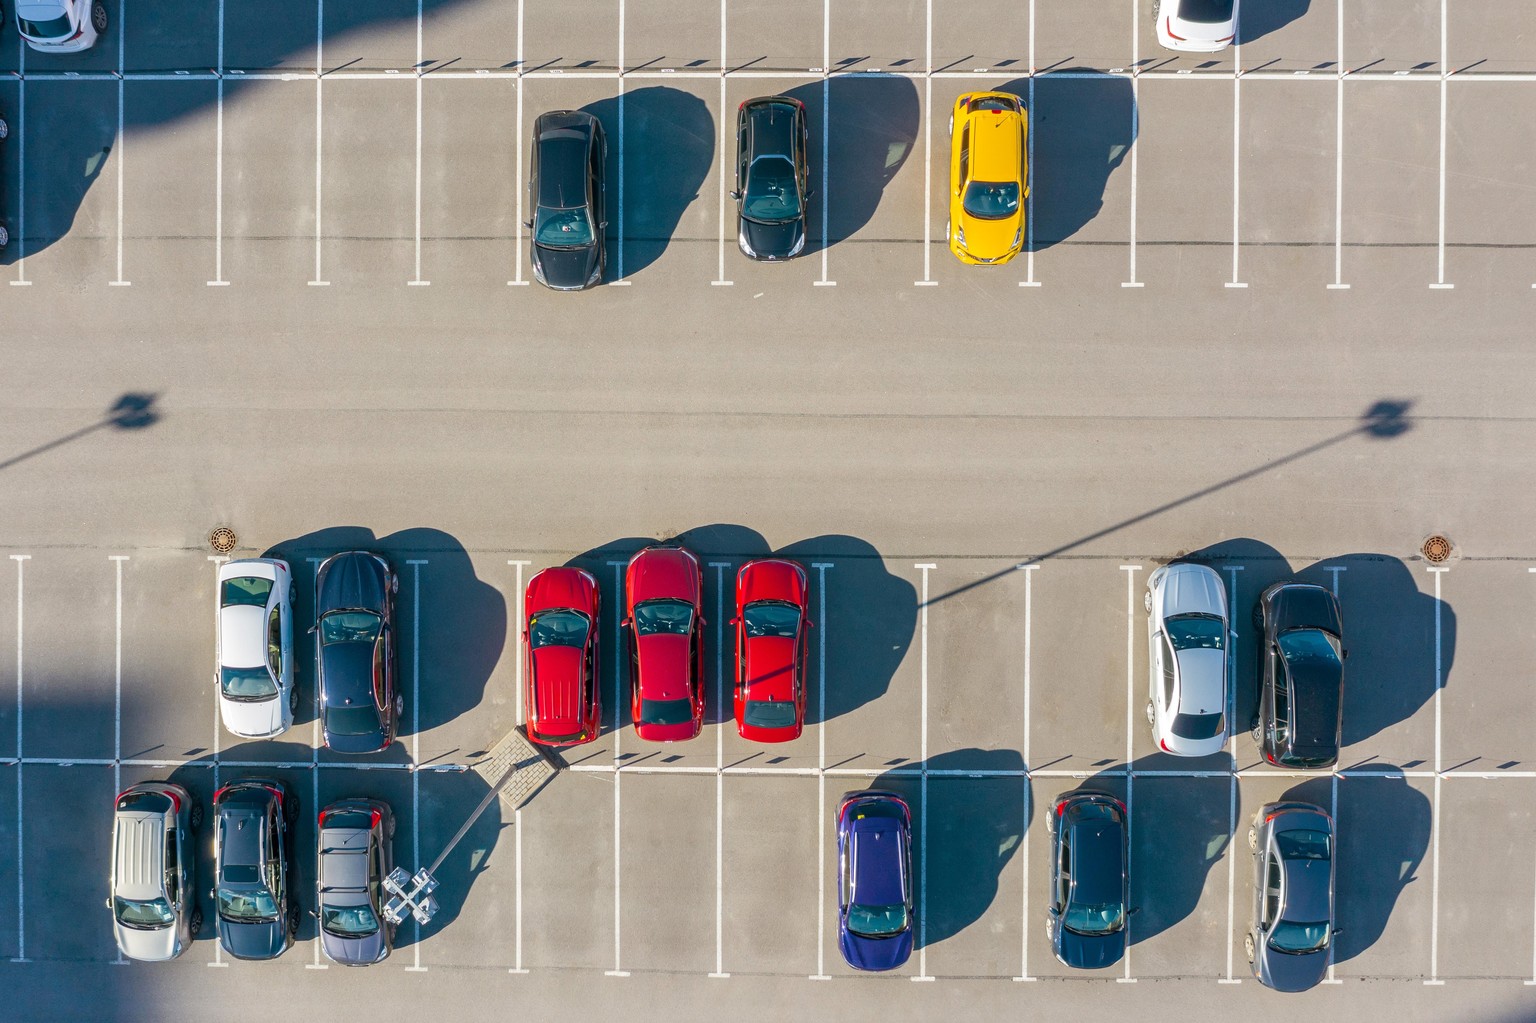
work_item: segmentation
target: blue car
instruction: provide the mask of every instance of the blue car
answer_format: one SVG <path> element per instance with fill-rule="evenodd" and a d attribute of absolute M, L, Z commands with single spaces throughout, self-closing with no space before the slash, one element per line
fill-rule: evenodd
<path fill-rule="evenodd" d="M 1057 960 L 1075 969 L 1100 969 L 1121 961 L 1126 950 L 1128 917 L 1136 911 L 1128 906 L 1128 824 L 1125 804 L 1110 794 L 1082 790 L 1059 796 L 1046 820 L 1053 842 L 1050 902 L 1046 927 Z"/>
<path fill-rule="evenodd" d="M 867 971 L 888 971 L 904 964 L 912 952 L 914 906 L 911 860 L 911 812 L 905 801 L 890 791 L 869 790 L 845 794 L 838 807 L 837 822 L 839 865 L 839 947 L 846 962 L 855 969 Z"/>

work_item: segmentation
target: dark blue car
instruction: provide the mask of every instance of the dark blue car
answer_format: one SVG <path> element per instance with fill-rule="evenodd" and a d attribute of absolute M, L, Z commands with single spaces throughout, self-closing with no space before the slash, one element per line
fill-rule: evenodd
<path fill-rule="evenodd" d="M 897 795 L 888 791 L 869 790 L 845 794 L 837 812 L 839 867 L 839 947 L 846 962 L 856 970 L 887 971 L 903 965 L 912 952 L 914 906 L 911 861 L 911 815 L 908 805 Z"/>
<path fill-rule="evenodd" d="M 1104 968 L 1122 960 L 1126 946 L 1128 917 L 1135 911 L 1128 908 L 1128 830 L 1125 805 L 1107 793 L 1080 791 L 1060 796 L 1051 808 L 1047 822 L 1053 841 L 1051 897 L 1047 925 L 1055 956 L 1066 966 L 1079 969 Z"/>

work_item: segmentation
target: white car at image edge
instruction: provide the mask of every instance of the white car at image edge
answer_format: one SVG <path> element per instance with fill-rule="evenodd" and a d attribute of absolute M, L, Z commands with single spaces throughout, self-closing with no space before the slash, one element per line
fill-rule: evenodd
<path fill-rule="evenodd" d="M 1177 563 L 1159 568 L 1150 575 L 1143 603 L 1148 613 L 1149 681 L 1147 716 L 1160 751 L 1178 756 L 1197 757 L 1219 754 L 1229 737 L 1228 682 L 1232 638 L 1225 590 L 1216 570 L 1201 565 Z"/>
<path fill-rule="evenodd" d="M 1186 52 L 1209 53 L 1220 51 L 1233 42 L 1237 33 L 1239 0 L 1152 0 L 1158 43 L 1166 48 Z"/>
<path fill-rule="evenodd" d="M 298 696 L 294 681 L 293 630 L 291 601 L 293 585 L 289 564 L 281 559 L 238 559 L 222 564 L 218 574 L 219 598 L 216 683 L 223 727 L 242 738 L 268 738 L 282 733 L 292 725 Z"/>
<path fill-rule="evenodd" d="M 108 23 L 107 7 L 102 0 L 18 0 L 15 10 L 18 32 L 33 50 L 49 53 L 75 53 L 89 49 L 106 30 Z"/>

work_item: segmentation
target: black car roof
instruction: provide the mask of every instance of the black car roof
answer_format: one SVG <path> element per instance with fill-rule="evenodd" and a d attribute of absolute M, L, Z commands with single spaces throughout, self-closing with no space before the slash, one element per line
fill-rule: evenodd
<path fill-rule="evenodd" d="M 754 159 L 768 155 L 780 155 L 792 159 L 798 143 L 797 121 L 798 107 L 788 101 L 778 100 L 765 100 L 756 102 L 747 108 L 747 129 L 750 153 Z"/>
<path fill-rule="evenodd" d="M 1284 665 L 1291 686 L 1292 744 L 1293 749 L 1332 749 L 1336 746 L 1342 688 L 1341 681 L 1341 665 L 1321 663 L 1308 659 L 1305 663 Z"/>
<path fill-rule="evenodd" d="M 572 208 L 585 206 L 587 201 L 587 164 L 589 137 L 587 132 L 572 126 L 547 131 L 539 137 L 539 170 L 538 205 L 548 208 Z"/>
<path fill-rule="evenodd" d="M 266 814 L 263 808 L 254 805 L 241 803 L 234 806 L 221 807 L 220 819 L 221 831 L 220 837 L 221 869 L 231 866 L 261 866 L 265 860 L 263 841 Z"/>
<path fill-rule="evenodd" d="M 1100 819 L 1076 823 L 1069 830 L 1072 856 L 1073 895 L 1085 903 L 1105 903 L 1119 901 L 1122 897 L 1122 879 L 1124 847 L 1124 828 L 1119 822 Z"/>

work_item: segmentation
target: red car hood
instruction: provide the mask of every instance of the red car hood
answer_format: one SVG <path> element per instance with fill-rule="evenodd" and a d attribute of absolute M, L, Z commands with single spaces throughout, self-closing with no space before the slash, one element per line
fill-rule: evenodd
<path fill-rule="evenodd" d="M 685 699 L 691 696 L 689 685 L 689 636 L 673 634 L 654 634 L 638 637 L 639 663 L 639 685 L 642 697 L 647 700 L 662 700 Z"/>
<path fill-rule="evenodd" d="M 529 584 L 525 602 L 525 615 L 531 616 L 553 608 L 570 608 L 591 615 L 595 602 L 595 592 L 590 579 L 578 569 L 566 568 L 555 568 L 540 572 Z"/>
<path fill-rule="evenodd" d="M 738 602 L 741 606 L 756 600 L 783 600 L 804 607 L 807 601 L 806 588 L 802 585 L 800 573 L 792 563 L 779 560 L 767 560 L 748 564 L 739 573 L 737 582 Z"/>
<path fill-rule="evenodd" d="M 680 549 L 660 548 L 645 550 L 631 562 L 627 576 L 626 594 L 630 607 L 645 600 L 664 598 L 680 599 L 698 605 L 700 596 L 699 565 L 690 554 Z"/>
<path fill-rule="evenodd" d="M 791 701 L 794 696 L 794 667 L 796 640 L 792 638 L 761 636 L 746 640 L 746 670 L 747 696 L 753 700 Z"/>
<path fill-rule="evenodd" d="M 547 735 L 571 735 L 581 730 L 581 693 L 582 649 L 568 646 L 546 646 L 532 651 L 534 671 L 533 700 L 538 732 Z"/>

